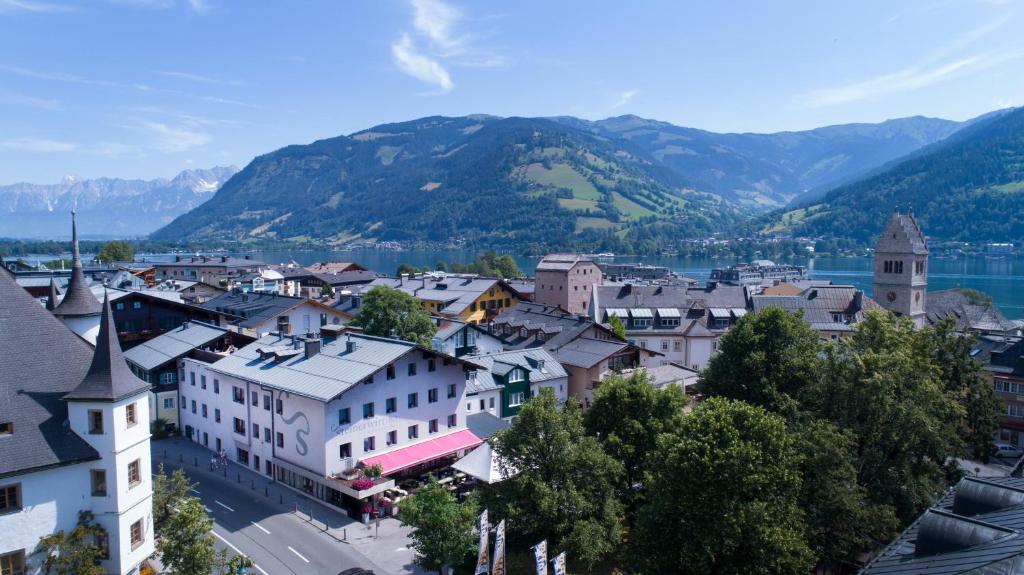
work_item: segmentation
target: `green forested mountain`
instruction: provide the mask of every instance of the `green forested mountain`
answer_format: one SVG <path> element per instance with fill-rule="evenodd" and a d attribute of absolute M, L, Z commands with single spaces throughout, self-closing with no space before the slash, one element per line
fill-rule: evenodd
<path fill-rule="evenodd" d="M 915 216 L 929 236 L 941 239 L 972 241 L 1003 241 L 1024 239 L 1024 109 L 1017 109 L 977 121 L 943 141 L 922 149 L 909 157 L 866 179 L 837 188 L 826 195 L 821 202 L 809 206 L 771 214 L 764 229 L 771 232 L 783 231 L 798 235 L 847 238 L 865 244 L 872 242 L 895 207 L 912 207 Z"/>
<path fill-rule="evenodd" d="M 693 190 L 684 178 L 630 144 L 546 120 L 471 116 L 458 118 L 433 117 L 376 127 L 365 131 L 302 145 L 290 146 L 255 159 L 201 208 L 182 216 L 153 235 L 153 239 L 225 240 L 287 240 L 326 239 L 337 242 L 359 239 L 442 242 L 457 240 L 491 246 L 585 247 L 599 249 L 651 249 L 682 238 L 702 237 L 740 222 L 739 210 L 718 196 Z"/>

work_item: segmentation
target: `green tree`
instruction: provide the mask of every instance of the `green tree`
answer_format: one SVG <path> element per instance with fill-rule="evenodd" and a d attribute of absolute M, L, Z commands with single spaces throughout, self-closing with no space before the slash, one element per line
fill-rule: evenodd
<path fill-rule="evenodd" d="M 194 488 L 195 484 L 191 482 L 181 469 L 176 470 L 170 475 L 166 474 L 163 464 L 159 464 L 153 483 L 153 505 L 154 531 L 157 537 L 161 536 L 164 525 L 181 502 L 187 498 L 189 490 Z"/>
<path fill-rule="evenodd" d="M 134 261 L 134 249 L 129 243 L 122 241 L 112 241 L 105 244 L 99 251 L 96 258 L 101 262 L 107 264 L 114 262 L 130 262 Z"/>
<path fill-rule="evenodd" d="M 822 341 L 819 333 L 804 320 L 801 313 L 790 313 L 777 306 L 771 306 L 757 313 L 744 316 L 726 333 L 720 338 L 718 350 L 702 373 L 698 388 L 703 394 L 742 400 L 788 416 L 798 407 L 798 396 L 805 387 L 816 382 L 822 375 Z"/>
<path fill-rule="evenodd" d="M 742 402 L 711 397 L 682 419 L 673 432 L 660 436 L 653 460 L 647 503 L 637 516 L 637 525 L 631 539 L 634 559 L 643 573 L 806 574 L 815 560 L 805 540 L 803 514 L 797 503 L 801 487 L 800 458 L 783 418 Z"/>
<path fill-rule="evenodd" d="M 598 439 L 609 456 L 622 463 L 624 471 L 618 485 L 620 497 L 630 510 L 643 499 L 644 477 L 651 464 L 650 458 L 655 452 L 658 436 L 675 428 L 688 401 L 680 386 L 671 386 L 661 391 L 654 388 L 646 371 L 638 370 L 627 376 L 617 374 L 607 377 L 596 391 L 593 404 L 585 414 L 584 419 L 587 432 Z"/>
<path fill-rule="evenodd" d="M 420 272 L 419 268 L 410 264 L 406 263 L 401 263 L 397 266 L 396 273 L 396 277 L 399 277 L 404 274 L 414 275 Z"/>
<path fill-rule="evenodd" d="M 215 547 L 215 539 L 210 533 L 214 523 L 206 514 L 204 506 L 198 498 L 186 497 L 177 503 L 174 510 L 166 520 L 157 541 L 157 548 L 166 573 L 173 575 L 209 575 L 218 564 L 219 555 Z"/>
<path fill-rule="evenodd" d="M 329 284 L 324 284 L 321 288 L 320 293 L 321 297 L 326 298 L 330 298 L 335 295 L 335 291 L 333 287 Z"/>
<path fill-rule="evenodd" d="M 955 464 L 948 461 L 962 451 L 961 430 L 965 415 L 961 394 L 946 387 L 935 361 L 933 335 L 927 330 L 917 331 L 910 320 L 886 312 L 870 311 L 857 327 L 853 336 L 826 350 L 826 374 L 806 394 L 808 409 L 851 433 L 855 444 L 858 483 L 865 488 L 873 505 L 891 507 L 902 522 L 909 522 L 946 489 L 955 472 Z"/>
<path fill-rule="evenodd" d="M 243 568 L 250 570 L 255 564 L 251 559 L 243 555 L 234 555 L 228 558 L 225 550 L 221 550 L 218 554 L 215 571 L 219 575 L 237 575 L 241 573 Z"/>
<path fill-rule="evenodd" d="M 598 561 L 616 550 L 622 539 L 621 515 L 622 507 L 614 492 L 622 474 L 622 465 L 603 451 L 597 439 L 586 434 L 581 405 L 571 397 L 562 407 L 550 389 L 544 389 L 523 406 L 511 427 L 499 433 L 493 441 L 502 469 L 511 477 L 482 491 L 483 503 L 494 515 L 508 520 L 510 538 L 529 545 L 546 538 L 553 549 L 562 548 L 587 572 Z"/>
<path fill-rule="evenodd" d="M 43 564 L 44 573 L 58 575 L 103 575 L 106 571 L 99 565 L 104 551 L 99 544 L 100 540 L 106 538 L 106 532 L 94 522 L 94 515 L 88 511 L 79 511 L 78 521 L 74 529 L 69 532 L 61 530 L 41 538 L 39 542 L 39 549 L 46 554 Z"/>
<path fill-rule="evenodd" d="M 417 343 L 425 347 L 430 347 L 432 338 L 437 328 L 429 315 L 417 299 L 399 290 L 383 286 L 379 286 L 372 289 L 365 294 L 361 311 L 352 323 L 363 328 L 365 334 L 384 337 L 392 337 Z"/>
<path fill-rule="evenodd" d="M 447 267 L 446 263 L 442 260 L 438 260 L 435 265 L 435 270 L 438 271 L 447 271 Z"/>
<path fill-rule="evenodd" d="M 625 326 L 623 322 L 618 315 L 612 315 L 609 320 L 609 324 L 613 332 L 620 338 L 624 340 L 626 339 L 626 331 Z"/>
<path fill-rule="evenodd" d="M 442 572 L 444 566 L 457 565 L 466 559 L 476 547 L 474 527 L 477 510 L 472 501 L 459 504 L 447 489 L 431 475 L 426 486 L 402 503 L 399 513 L 399 520 L 413 528 L 410 536 L 413 548 L 417 554 L 415 562 L 426 570 Z"/>

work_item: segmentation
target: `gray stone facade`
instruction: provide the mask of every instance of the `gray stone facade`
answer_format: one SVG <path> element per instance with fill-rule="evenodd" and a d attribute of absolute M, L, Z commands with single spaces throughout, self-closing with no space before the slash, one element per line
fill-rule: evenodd
<path fill-rule="evenodd" d="M 534 301 L 548 305 L 556 305 L 573 314 L 587 314 L 593 285 L 602 283 L 602 272 L 597 264 L 584 256 L 577 254 L 549 254 L 538 265 L 535 271 L 535 288 Z"/>
<path fill-rule="evenodd" d="M 879 305 L 897 314 L 909 317 L 919 326 L 924 325 L 927 293 L 927 280 L 928 250 L 926 241 L 911 212 L 905 215 L 895 211 L 879 238 L 875 248 L 875 263 L 873 281 L 873 298 Z"/>

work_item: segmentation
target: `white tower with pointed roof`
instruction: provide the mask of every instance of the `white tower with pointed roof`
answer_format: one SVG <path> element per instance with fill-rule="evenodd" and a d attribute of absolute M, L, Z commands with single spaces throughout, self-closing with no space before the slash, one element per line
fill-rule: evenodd
<path fill-rule="evenodd" d="M 885 308 L 897 314 L 909 317 L 920 327 L 924 325 L 927 293 L 927 280 L 928 250 L 925 238 L 913 216 L 912 210 L 908 209 L 906 216 L 896 209 L 878 240 L 875 250 L 874 284 L 873 297 L 875 301 Z"/>
<path fill-rule="evenodd" d="M 102 485 L 102 496 L 92 497 L 92 509 L 97 522 L 108 532 L 109 558 L 104 565 L 108 573 L 132 573 L 144 559 L 154 552 L 148 389 L 150 385 L 135 376 L 127 365 L 120 349 L 109 300 L 105 299 L 101 309 L 101 317 L 94 356 L 89 369 L 79 385 L 64 396 L 68 406 L 68 417 L 71 429 L 103 456 L 90 470 L 92 486 Z"/>
<path fill-rule="evenodd" d="M 61 319 L 69 328 L 90 343 L 95 343 L 99 330 L 101 311 L 100 304 L 87 285 L 80 256 L 76 223 L 74 210 L 72 213 L 72 225 L 73 239 L 72 250 L 73 260 L 72 273 L 66 291 L 60 303 L 53 311 L 54 315 Z"/>

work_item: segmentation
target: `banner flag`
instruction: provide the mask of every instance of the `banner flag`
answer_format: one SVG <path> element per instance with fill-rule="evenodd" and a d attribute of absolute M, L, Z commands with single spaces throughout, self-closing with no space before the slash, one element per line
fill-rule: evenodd
<path fill-rule="evenodd" d="M 505 568 L 505 522 L 503 518 L 499 523 L 496 529 L 494 556 L 494 561 L 492 567 L 491 575 L 506 575 Z"/>
<path fill-rule="evenodd" d="M 486 575 L 489 571 L 489 530 L 488 513 L 486 509 L 480 514 L 479 525 L 479 541 L 478 560 L 474 575 Z"/>
<path fill-rule="evenodd" d="M 547 564 L 547 543 L 545 539 L 533 547 L 535 555 L 536 575 L 548 575 Z"/>
<path fill-rule="evenodd" d="M 554 575 L 566 575 L 566 553 L 563 551 L 552 560 L 554 567 Z"/>

